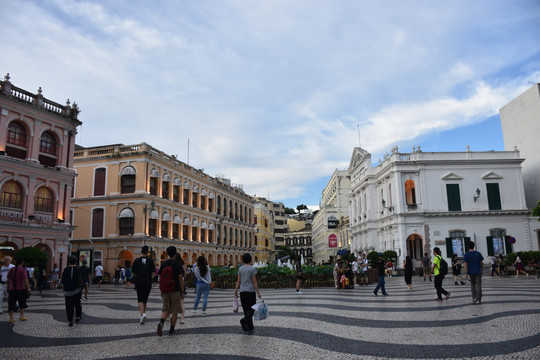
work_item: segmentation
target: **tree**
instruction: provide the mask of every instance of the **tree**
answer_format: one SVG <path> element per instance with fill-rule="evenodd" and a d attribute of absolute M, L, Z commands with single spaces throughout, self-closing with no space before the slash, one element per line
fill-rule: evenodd
<path fill-rule="evenodd" d="M 296 256 L 292 250 L 289 247 L 285 246 L 282 246 L 278 247 L 277 259 L 275 260 L 279 259 L 289 256 L 290 260 L 296 260 Z"/>
<path fill-rule="evenodd" d="M 307 209 L 309 208 L 304 204 L 300 204 L 302 205 L 298 205 L 296 209 L 297 209 L 298 212 L 300 212 L 300 210 Z"/>
<path fill-rule="evenodd" d="M 532 215 L 536 217 L 539 217 L 538 220 L 539 221 L 540 221 L 540 201 L 538 201 L 538 203 L 536 207 L 532 209 Z"/>
<path fill-rule="evenodd" d="M 295 210 L 292 208 L 285 207 L 285 214 L 290 215 L 296 214 Z"/>
<path fill-rule="evenodd" d="M 35 247 L 26 247 L 19 250 L 15 253 L 15 258 L 20 256 L 24 258 L 27 266 L 31 266 L 36 267 L 43 268 L 47 265 L 48 258 L 47 254 L 43 251 Z"/>

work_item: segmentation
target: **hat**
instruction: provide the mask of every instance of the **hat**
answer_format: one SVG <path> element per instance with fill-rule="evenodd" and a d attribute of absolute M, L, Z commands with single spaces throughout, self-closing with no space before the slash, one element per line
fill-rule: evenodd
<path fill-rule="evenodd" d="M 384 253 L 380 252 L 379 251 L 378 256 L 383 256 L 383 254 Z"/>
<path fill-rule="evenodd" d="M 142 255 L 143 254 L 147 254 L 149 249 L 149 247 L 145 245 L 144 245 L 141 250 Z"/>

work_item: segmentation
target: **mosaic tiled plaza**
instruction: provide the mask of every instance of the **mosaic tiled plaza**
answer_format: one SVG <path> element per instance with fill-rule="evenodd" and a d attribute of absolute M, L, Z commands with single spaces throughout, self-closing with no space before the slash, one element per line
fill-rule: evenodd
<path fill-rule="evenodd" d="M 328 288 L 304 289 L 302 295 L 296 295 L 293 289 L 262 289 L 262 295 L 269 307 L 269 318 L 256 323 L 254 332 L 243 333 L 239 323 L 242 314 L 231 312 L 233 290 L 213 290 L 209 296 L 208 315 L 191 314 L 194 297 L 193 288 L 187 292 L 185 325 L 177 324 L 178 334 L 168 336 L 169 323 L 165 323 L 163 337 L 155 335 L 161 306 L 158 288 L 153 289 L 149 302 L 148 321 L 140 326 L 135 292 L 122 286 L 105 285 L 100 288 L 91 287 L 88 302 L 83 302 L 83 320 L 68 328 L 62 290 L 46 290 L 42 297 L 34 295 L 30 298 L 26 321 L 9 324 L 7 314 L 0 315 L 0 358 L 5 359 L 225 359 L 441 359 L 540 359 L 540 281 L 533 276 L 516 278 L 512 276 L 501 278 L 483 277 L 483 304 L 472 305 L 469 285 L 456 286 L 447 278 L 444 285 L 452 293 L 448 301 L 434 302 L 435 291 L 431 282 L 413 277 L 413 289 L 408 291 L 402 277 L 387 278 L 387 297 L 373 295 L 374 285 L 347 290 Z"/>

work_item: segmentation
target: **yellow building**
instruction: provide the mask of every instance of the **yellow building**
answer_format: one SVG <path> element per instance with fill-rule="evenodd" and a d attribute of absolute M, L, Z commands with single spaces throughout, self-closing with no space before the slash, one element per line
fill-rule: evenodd
<path fill-rule="evenodd" d="M 72 202 L 72 216 L 75 227 L 72 239 L 72 251 L 80 257 L 89 257 L 92 270 L 99 262 L 109 274 L 117 265 L 130 266 L 144 245 L 150 246 L 153 258 L 159 263 L 166 258 L 166 247 L 175 245 L 187 263 L 193 263 L 199 255 L 204 255 L 210 265 L 237 265 L 243 253 L 255 251 L 253 214 L 254 202 L 252 197 L 245 194 L 240 186 L 233 186 L 228 179 L 212 177 L 143 142 L 142 144 L 128 146 L 118 145 L 77 149 L 74 155 L 75 163 L 74 167 L 78 174 L 75 184 L 75 193 Z"/>
<path fill-rule="evenodd" d="M 270 256 L 275 249 L 274 238 L 274 229 L 272 215 L 264 203 L 256 202 L 254 210 L 255 214 L 256 231 L 255 238 L 256 251 L 255 254 L 255 261 L 265 263 L 271 263 L 274 259 Z"/>

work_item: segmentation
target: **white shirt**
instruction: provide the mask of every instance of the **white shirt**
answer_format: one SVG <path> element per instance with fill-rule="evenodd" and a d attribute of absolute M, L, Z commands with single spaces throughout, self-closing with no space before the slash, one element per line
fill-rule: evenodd
<path fill-rule="evenodd" d="M 357 261 L 353 261 L 352 263 L 353 267 L 353 272 L 358 272 L 358 263 Z"/>
<path fill-rule="evenodd" d="M 363 268 L 362 266 L 362 271 L 364 272 L 368 270 L 368 262 L 367 258 L 366 258 L 362 260 Z"/>
<path fill-rule="evenodd" d="M 11 268 L 15 267 L 15 265 L 13 264 L 8 265 L 10 266 L 3 266 L 0 268 L 1 282 L 7 282 L 7 277 L 8 273 Z"/>
<path fill-rule="evenodd" d="M 95 271 L 95 275 L 98 276 L 102 276 L 103 267 L 101 265 L 97 265 L 99 266 L 96 266 Z"/>

